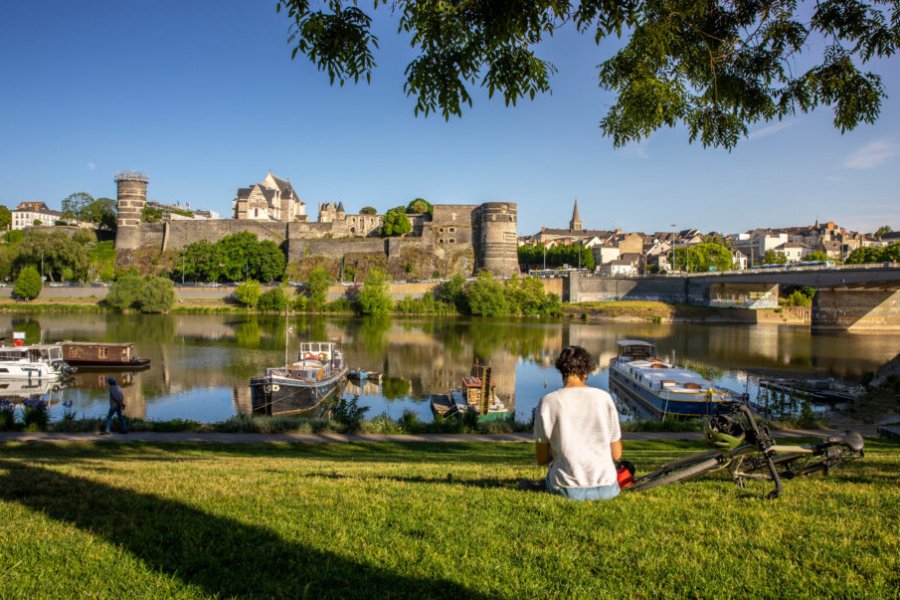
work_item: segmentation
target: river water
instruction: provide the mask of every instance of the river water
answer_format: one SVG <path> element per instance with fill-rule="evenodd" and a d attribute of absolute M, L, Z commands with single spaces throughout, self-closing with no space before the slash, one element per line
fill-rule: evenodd
<path fill-rule="evenodd" d="M 599 366 L 588 383 L 607 390 L 607 366 L 620 338 L 635 338 L 655 342 L 660 357 L 669 357 L 736 391 L 755 393 L 754 378 L 760 374 L 783 376 L 830 376 L 853 381 L 877 369 L 900 352 L 900 337 L 893 335 L 812 334 L 806 327 L 775 326 L 560 322 L 475 320 L 444 318 L 378 320 L 301 316 L 292 318 L 233 315 L 26 315 L 4 314 L 0 316 L 0 333 L 10 340 L 12 331 L 26 331 L 29 342 L 86 341 L 133 342 L 138 355 L 152 359 L 152 369 L 132 374 L 115 374 L 122 380 L 129 416 L 151 420 L 186 419 L 212 423 L 250 410 L 248 379 L 284 362 L 286 353 L 294 359 L 300 341 L 340 340 L 349 367 L 384 372 L 383 384 L 348 385 L 344 394 L 359 395 L 359 404 L 369 407 L 368 418 L 384 413 L 396 419 L 408 408 L 430 421 L 430 395 L 456 387 L 475 361 L 492 365 L 497 396 L 514 403 L 517 420 L 527 421 L 540 396 L 561 385 L 553 363 L 561 348 L 571 344 L 582 345 L 597 358 Z M 108 404 L 103 373 L 81 373 L 64 389 L 49 393 L 51 418 L 57 420 L 67 411 L 78 417 L 104 417 Z"/>

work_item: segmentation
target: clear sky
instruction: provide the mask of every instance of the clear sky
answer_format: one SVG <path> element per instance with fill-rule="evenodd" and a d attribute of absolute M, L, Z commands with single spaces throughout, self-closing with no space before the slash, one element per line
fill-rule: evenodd
<path fill-rule="evenodd" d="M 375 24 L 381 43 L 372 84 L 334 86 L 304 58 L 290 59 L 288 18 L 274 12 L 274 0 L 48 0 L 40 1 L 0 1 L 0 202 L 12 206 L 23 200 L 44 201 L 54 209 L 73 191 L 115 198 L 114 172 L 135 169 L 149 173 L 151 199 L 215 210 L 227 217 L 237 188 L 261 181 L 267 171 L 291 180 L 314 220 L 319 202 L 342 201 L 349 212 L 370 204 L 382 211 L 421 196 L 434 203 L 518 202 L 520 235 L 534 233 L 542 226 L 567 227 L 576 195 L 585 228 L 652 231 L 691 227 L 724 232 L 833 220 L 852 229 L 871 231 L 884 223 L 900 230 L 900 59 L 879 68 L 889 95 L 878 123 L 843 135 L 832 127 L 828 108 L 758 128 L 731 153 L 689 144 L 684 129 L 662 130 L 640 145 L 616 150 L 598 127 L 612 97 L 597 86 L 596 65 L 611 52 L 612 43 L 600 48 L 569 28 L 544 45 L 541 55 L 557 66 L 552 93 L 510 108 L 474 89 L 475 105 L 459 119 L 413 116 L 414 101 L 402 93 L 403 71 L 413 54 L 386 11 Z"/>

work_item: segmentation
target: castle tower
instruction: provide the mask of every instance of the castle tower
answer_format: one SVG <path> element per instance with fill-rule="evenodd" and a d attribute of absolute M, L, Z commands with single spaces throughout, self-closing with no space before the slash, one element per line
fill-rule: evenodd
<path fill-rule="evenodd" d="M 142 211 L 146 203 L 149 178 L 145 173 L 130 171 L 120 171 L 115 174 L 115 179 L 117 186 L 117 210 L 118 214 L 116 244 L 117 249 L 132 250 L 140 248 L 140 231 Z"/>
<path fill-rule="evenodd" d="M 577 196 L 575 199 L 573 213 L 572 218 L 570 222 L 569 229 L 571 231 L 582 231 L 582 222 L 579 214 L 577 200 Z"/>
<path fill-rule="evenodd" d="M 517 204 L 494 202 L 482 204 L 473 214 L 473 224 L 476 229 L 473 241 L 475 246 L 477 268 L 489 271 L 496 276 L 507 277 L 519 272 L 517 249 Z"/>

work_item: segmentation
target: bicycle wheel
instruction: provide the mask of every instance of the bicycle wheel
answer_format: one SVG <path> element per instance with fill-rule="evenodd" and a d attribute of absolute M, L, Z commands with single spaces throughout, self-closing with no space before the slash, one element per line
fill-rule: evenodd
<path fill-rule="evenodd" d="M 717 455 L 712 457 L 704 456 L 693 462 L 682 462 L 671 467 L 667 466 L 647 475 L 637 478 L 634 484 L 629 489 L 636 491 L 645 490 L 664 485 L 680 482 L 720 469 L 722 466 Z"/>

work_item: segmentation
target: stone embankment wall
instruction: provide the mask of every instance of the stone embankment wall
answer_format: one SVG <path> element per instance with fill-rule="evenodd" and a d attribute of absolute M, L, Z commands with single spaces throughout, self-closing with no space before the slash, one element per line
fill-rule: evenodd
<path fill-rule="evenodd" d="M 812 316 L 813 328 L 817 330 L 842 330 L 856 332 L 873 331 L 871 332 L 900 331 L 900 290 L 895 290 L 891 286 L 879 289 L 836 288 L 818 291 L 813 299 Z"/>
<path fill-rule="evenodd" d="M 584 302 L 599 302 L 621 300 L 639 300 L 658 301 L 670 303 L 686 303 L 688 297 L 687 280 L 680 278 L 669 278 L 665 277 L 632 279 L 571 276 L 563 281 L 563 300 L 575 303 Z"/>
<path fill-rule="evenodd" d="M 623 278 L 581 277 L 576 275 L 569 278 L 563 285 L 563 299 L 572 302 L 597 302 L 625 300 L 657 301 L 678 304 L 692 304 L 724 308 L 770 309 L 778 307 L 779 285 L 769 283 L 720 283 L 701 278 L 661 277 Z"/>

